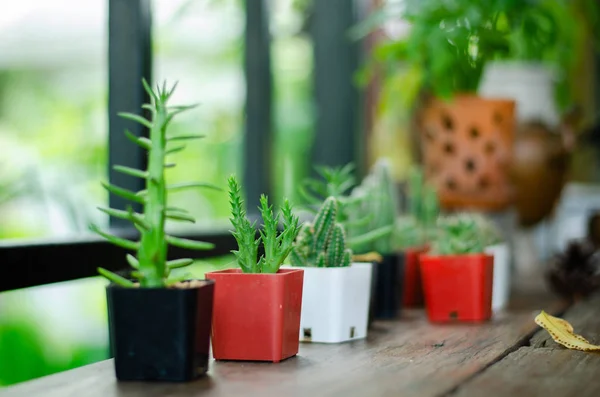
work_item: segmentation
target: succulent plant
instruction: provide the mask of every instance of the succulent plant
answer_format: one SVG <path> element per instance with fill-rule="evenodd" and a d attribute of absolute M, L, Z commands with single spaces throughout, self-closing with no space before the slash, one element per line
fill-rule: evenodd
<path fill-rule="evenodd" d="M 479 225 L 475 219 L 465 212 L 464 214 L 443 217 L 439 218 L 437 225 L 437 232 L 433 242 L 431 252 L 436 255 L 462 255 L 467 254 L 482 253 L 486 245 L 481 232 Z"/>
<path fill-rule="evenodd" d="M 336 198 L 331 196 L 324 201 L 315 218 L 312 223 L 306 223 L 302 226 L 290 255 L 290 260 L 292 265 L 302 267 L 344 267 L 350 265 L 352 256 L 352 250 L 346 247 L 346 241 L 344 227 L 337 221 L 338 207 L 338 203 Z"/>
<path fill-rule="evenodd" d="M 126 258 L 129 264 L 134 270 L 130 275 L 139 281 L 139 287 L 166 287 L 190 277 L 187 274 L 179 278 L 169 279 L 171 270 L 193 264 L 193 259 L 189 258 L 167 261 L 167 251 L 169 245 L 188 249 L 203 250 L 213 249 L 213 244 L 199 241 L 194 241 L 167 235 L 165 231 L 165 223 L 167 219 L 189 222 L 195 222 L 194 218 L 184 209 L 167 206 L 168 192 L 191 188 L 201 187 L 218 188 L 204 183 L 189 183 L 168 185 L 165 176 L 165 169 L 175 165 L 164 162 L 168 155 L 181 151 L 186 145 L 176 144 L 185 140 L 202 138 L 202 135 L 168 135 L 168 125 L 177 114 L 197 106 L 169 106 L 169 101 L 178 83 L 168 90 L 165 83 L 154 91 L 144 79 L 142 84 L 151 98 L 151 104 L 145 104 L 141 107 L 150 111 L 152 115 L 151 120 L 132 113 L 118 113 L 122 117 L 135 121 L 150 129 L 149 138 L 138 137 L 126 130 L 125 134 L 130 140 L 148 151 L 148 166 L 146 171 L 118 165 L 113 169 L 124 174 L 144 179 L 146 183 L 146 189 L 135 192 L 110 184 L 103 183 L 103 187 L 108 191 L 129 201 L 143 205 L 143 213 L 134 212 L 130 206 L 126 211 L 102 207 L 98 209 L 110 216 L 131 221 L 140 233 L 141 237 L 139 241 L 132 241 L 107 233 L 94 224 L 90 224 L 90 230 L 116 245 L 131 251 L 135 251 L 137 255 L 127 254 Z M 114 283 L 127 287 L 133 287 L 137 283 L 102 268 L 98 268 L 99 273 Z"/>
<path fill-rule="evenodd" d="M 267 196 L 261 195 L 259 208 L 263 221 L 263 228 L 259 231 L 260 235 L 256 238 L 255 222 L 251 223 L 247 218 L 240 187 L 234 175 L 228 179 L 231 211 L 232 216 L 230 220 L 234 228 L 232 233 L 238 243 L 238 250 L 232 251 L 236 258 L 237 263 L 244 273 L 276 273 L 284 262 L 292 250 L 294 241 L 298 235 L 300 229 L 298 217 L 293 215 L 292 208 L 288 200 L 284 200 L 280 213 L 273 212 L 273 206 L 269 204 Z M 258 258 L 258 248 L 262 242 L 265 253 Z M 278 234 L 278 226 L 281 218 L 283 218 L 283 231 Z"/>
<path fill-rule="evenodd" d="M 355 185 L 356 181 L 355 177 L 353 173 L 355 168 L 351 162 L 343 166 L 338 167 L 320 166 L 316 166 L 315 169 L 320 178 L 308 178 L 303 181 L 299 188 L 299 192 L 308 205 L 306 209 L 316 212 L 316 208 L 327 198 L 331 196 L 335 197 L 338 201 L 343 200 L 349 190 Z"/>
<path fill-rule="evenodd" d="M 402 217 L 398 220 L 395 235 L 396 243 L 398 247 L 403 248 L 422 246 L 429 243 L 436 233 L 436 223 L 440 213 L 439 204 L 437 193 L 433 187 L 425 183 L 421 168 L 414 167 L 409 173 L 407 194 L 408 210 L 408 214 Z"/>
<path fill-rule="evenodd" d="M 385 159 L 381 159 L 376 162 L 371 171 L 363 180 L 360 185 L 353 189 L 350 196 L 352 200 L 348 206 L 348 220 L 344 223 L 349 239 L 362 237 L 362 243 L 352 245 L 353 251 L 361 254 L 371 251 L 387 254 L 394 250 L 392 233 L 395 229 L 398 214 L 399 200 L 391 175 L 389 162 Z M 363 236 L 373 236 L 367 239 Z"/>

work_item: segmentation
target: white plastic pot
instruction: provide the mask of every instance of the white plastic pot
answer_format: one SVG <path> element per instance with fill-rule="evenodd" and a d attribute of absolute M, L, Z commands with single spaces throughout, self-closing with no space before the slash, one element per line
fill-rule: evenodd
<path fill-rule="evenodd" d="M 494 256 L 494 262 L 493 289 L 492 298 L 492 310 L 495 311 L 505 309 L 509 302 L 511 285 L 511 262 L 509 245 L 506 242 L 489 246 L 485 250 L 485 252 Z"/>
<path fill-rule="evenodd" d="M 304 267 L 304 277 L 300 333 L 300 342 L 336 343 L 365 338 L 367 334 L 368 317 L 370 298 L 372 270 L 372 263 L 354 263 L 347 267 L 322 268 Z"/>

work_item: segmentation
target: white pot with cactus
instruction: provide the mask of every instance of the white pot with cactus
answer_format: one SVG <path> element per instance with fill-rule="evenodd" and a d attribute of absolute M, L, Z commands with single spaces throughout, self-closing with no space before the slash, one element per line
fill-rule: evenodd
<path fill-rule="evenodd" d="M 313 222 L 303 225 L 290 256 L 293 267 L 304 269 L 304 277 L 300 331 L 300 342 L 336 343 L 365 338 L 367 334 L 368 317 L 371 287 L 372 263 L 352 263 L 352 251 L 346 247 L 345 231 L 342 225 L 337 222 L 338 202 L 334 197 L 329 197 L 323 203 Z"/>

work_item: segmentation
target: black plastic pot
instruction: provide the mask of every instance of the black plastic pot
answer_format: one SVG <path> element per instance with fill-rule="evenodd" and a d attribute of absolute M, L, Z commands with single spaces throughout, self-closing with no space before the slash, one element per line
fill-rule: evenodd
<path fill-rule="evenodd" d="M 115 369 L 117 379 L 123 381 L 162 381 L 185 382 L 197 378 L 206 373 L 208 365 L 214 289 L 214 281 L 202 280 L 200 286 L 193 288 L 127 288 L 111 285 L 107 287 L 107 296 L 111 352 L 114 357 Z"/>
<path fill-rule="evenodd" d="M 403 277 L 403 262 L 400 258 L 400 253 L 384 254 L 382 262 L 376 264 L 375 283 L 372 290 L 371 305 L 371 317 L 374 319 L 392 319 L 398 317 L 400 309 L 400 298 L 402 294 L 400 290 L 401 283 L 398 282 L 399 278 Z"/>

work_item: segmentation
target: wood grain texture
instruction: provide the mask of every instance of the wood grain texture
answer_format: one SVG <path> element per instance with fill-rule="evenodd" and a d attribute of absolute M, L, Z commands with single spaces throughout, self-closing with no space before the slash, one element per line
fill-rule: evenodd
<path fill-rule="evenodd" d="M 421 311 L 404 312 L 402 321 L 376 323 L 367 340 L 334 345 L 302 344 L 298 356 L 278 364 L 226 362 L 212 362 L 208 377 L 186 384 L 142 383 L 119 383 L 114 378 L 112 361 L 106 361 L 0 390 L 1 397 L 53 397 L 84 396 L 96 397 L 179 396 L 257 396 L 274 395 L 297 396 L 433 396 L 442 394 L 456 387 L 527 341 L 536 329 L 533 319 L 538 310 L 530 310 L 501 314 L 489 323 L 478 325 L 430 325 Z"/>
<path fill-rule="evenodd" d="M 485 395 L 487 397 L 514 396 L 543 397 L 585 397 L 600 396 L 600 353 L 581 352 L 567 349 L 553 341 L 545 330 L 540 330 L 532 337 L 530 346 L 522 347 L 488 368 L 476 377 L 457 388 L 456 392 L 451 394 L 454 397 L 473 397 Z M 600 343 L 600 294 L 587 301 L 578 303 L 568 310 L 562 317 L 572 324 L 576 333 L 581 335 L 593 343 Z"/>

